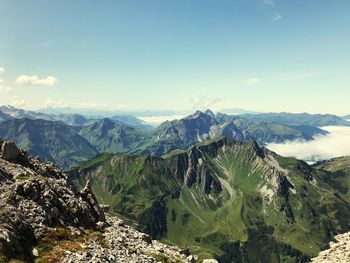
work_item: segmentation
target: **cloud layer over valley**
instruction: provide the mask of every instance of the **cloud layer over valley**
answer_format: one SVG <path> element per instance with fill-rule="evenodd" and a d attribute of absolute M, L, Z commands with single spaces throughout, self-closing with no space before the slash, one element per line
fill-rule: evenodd
<path fill-rule="evenodd" d="M 329 132 L 328 135 L 316 137 L 315 140 L 306 142 L 295 141 L 279 144 L 273 143 L 267 145 L 267 148 L 283 156 L 289 156 L 304 160 L 310 162 L 315 162 L 336 157 L 345 156 L 350 155 L 350 127 L 329 126 L 321 128 Z"/>

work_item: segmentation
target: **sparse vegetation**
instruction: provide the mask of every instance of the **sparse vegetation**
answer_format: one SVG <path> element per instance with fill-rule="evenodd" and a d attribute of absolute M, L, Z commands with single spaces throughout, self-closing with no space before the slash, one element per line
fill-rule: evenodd
<path fill-rule="evenodd" d="M 70 229 L 66 228 L 58 227 L 49 230 L 43 238 L 39 240 L 35 248 L 38 250 L 40 256 L 35 259 L 35 263 L 48 262 L 58 262 L 64 255 L 65 251 L 82 251 L 86 249 L 85 246 L 88 242 L 94 240 L 100 243 L 104 247 L 108 246 L 105 239 L 103 235 L 100 231 L 96 231 L 88 229 L 83 231 L 81 235 L 77 235 L 72 233 Z"/>

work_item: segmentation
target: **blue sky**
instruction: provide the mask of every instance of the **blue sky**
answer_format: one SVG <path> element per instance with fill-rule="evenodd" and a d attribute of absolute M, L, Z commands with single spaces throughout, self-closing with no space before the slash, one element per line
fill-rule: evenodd
<path fill-rule="evenodd" d="M 340 114 L 349 114 L 350 80 L 350 1 L 346 0 L 195 0 L 127 0 L 123 1 L 53 0 L 0 0 L 0 103 L 29 108 L 41 108 L 49 105 L 59 107 L 65 106 L 119 110 L 188 110 L 210 108 L 217 110 L 231 108 L 243 108 L 255 111 L 326 112 Z"/>

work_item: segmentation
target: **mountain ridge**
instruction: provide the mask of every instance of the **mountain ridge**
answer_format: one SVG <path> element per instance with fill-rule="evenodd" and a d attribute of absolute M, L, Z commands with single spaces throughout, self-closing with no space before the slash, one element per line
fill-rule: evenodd
<path fill-rule="evenodd" d="M 49 160 L 55 162 L 65 169 L 92 157 L 92 152 L 98 153 L 106 151 L 114 153 L 121 152 L 142 155 L 162 156 L 171 152 L 185 150 L 196 143 L 222 136 L 226 136 L 235 140 L 243 141 L 256 140 L 261 146 L 271 142 L 276 143 L 297 140 L 311 140 L 318 135 L 326 135 L 327 132 L 317 127 L 306 125 L 293 126 L 279 123 L 274 121 L 254 120 L 249 120 L 239 116 L 233 116 L 220 113 L 215 113 L 209 110 L 204 112 L 198 111 L 182 119 L 165 122 L 155 129 L 149 129 L 136 118 L 127 116 L 119 116 L 97 119 L 91 119 L 78 115 L 64 115 L 64 120 L 69 123 L 74 123 L 74 125 L 56 125 L 56 120 L 50 120 L 58 116 L 49 115 L 44 118 L 52 118 L 41 123 L 36 118 L 44 115 L 37 116 L 35 112 L 19 110 L 11 107 L 6 107 L 7 111 L 15 112 L 17 117 L 4 115 L 3 118 L 12 118 L 0 123 L 0 128 L 5 127 L 0 135 L 6 139 L 16 140 L 22 147 L 28 147 L 31 153 L 39 155 L 44 160 Z M 68 137 L 58 136 L 57 143 L 51 143 L 51 153 L 42 150 L 44 146 L 37 140 L 28 141 L 27 137 L 33 138 L 37 137 L 34 130 L 21 132 L 20 122 L 23 116 L 29 117 L 32 123 L 36 123 L 38 130 L 45 130 L 47 126 L 52 126 L 51 131 L 47 134 L 59 134 L 61 129 L 67 131 Z M 76 157 L 72 156 L 71 151 L 67 151 L 67 147 L 60 147 L 66 143 L 68 138 L 74 143 L 85 141 L 86 154 L 82 151 Z M 6 123 L 12 119 L 12 123 L 18 124 L 10 127 Z M 33 148 L 41 149 L 34 153 Z"/>
<path fill-rule="evenodd" d="M 83 185 L 86 180 L 91 180 L 94 191 L 100 200 L 111 205 L 111 211 L 138 224 L 138 228 L 154 237 L 162 238 L 168 242 L 189 246 L 202 258 L 214 256 L 221 262 L 231 262 L 234 258 L 248 262 L 255 262 L 259 259 L 265 262 L 278 262 L 283 259 L 305 261 L 315 255 L 325 246 L 335 233 L 349 230 L 350 224 L 346 221 L 349 203 L 343 194 L 336 194 L 339 189 L 336 183 L 329 181 L 329 174 L 321 170 L 315 169 L 304 162 L 291 158 L 282 157 L 260 146 L 255 142 L 236 142 L 225 137 L 190 147 L 187 151 L 172 155 L 167 158 L 132 156 L 121 154 L 102 154 L 95 158 L 70 171 L 69 175 L 76 184 Z M 257 246 L 262 253 L 256 255 Z"/>

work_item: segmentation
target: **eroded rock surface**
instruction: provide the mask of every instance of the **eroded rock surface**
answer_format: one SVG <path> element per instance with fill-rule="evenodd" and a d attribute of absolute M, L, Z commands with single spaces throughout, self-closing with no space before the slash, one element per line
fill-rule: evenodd
<path fill-rule="evenodd" d="M 89 262 L 128 262 L 132 263 L 155 262 L 197 262 L 198 258 L 190 253 L 189 249 L 181 249 L 177 247 L 167 245 L 155 240 L 152 240 L 149 235 L 140 232 L 128 226 L 124 225 L 123 221 L 117 218 L 107 215 L 107 219 L 106 222 L 108 226 L 104 230 L 103 235 L 105 239 L 105 243 L 100 243 L 92 241 L 87 244 L 89 250 L 73 252 L 67 252 L 63 262 L 68 263 L 78 262 L 82 263 Z"/>
<path fill-rule="evenodd" d="M 333 262 L 342 263 L 346 263 L 350 262 L 350 232 L 347 233 L 335 236 L 336 242 L 331 242 L 330 244 L 330 248 L 324 251 L 320 252 L 318 256 L 317 257 L 312 259 L 311 262 L 316 263 L 326 263 Z"/>
<path fill-rule="evenodd" d="M 0 141 L 0 238 L 1 252 L 7 257 L 32 257 L 32 249 L 36 242 L 46 233 L 47 228 L 60 226 L 65 227 L 79 227 L 94 228 L 97 222 L 105 220 L 104 212 L 99 206 L 94 196 L 89 188 L 85 189 L 81 192 L 77 192 L 67 178 L 58 167 L 51 163 L 43 163 L 37 158 L 28 157 L 26 153 L 23 149 L 18 149 L 16 145 L 12 142 L 6 141 Z"/>

